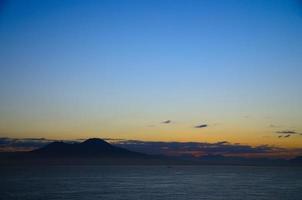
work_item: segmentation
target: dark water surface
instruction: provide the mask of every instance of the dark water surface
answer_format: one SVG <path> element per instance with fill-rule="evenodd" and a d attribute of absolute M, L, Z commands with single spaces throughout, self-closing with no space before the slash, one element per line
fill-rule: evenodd
<path fill-rule="evenodd" d="M 296 167 L 252 167 L 230 166 L 173 166 L 169 167 L 165 166 L 67 166 L 31 167 L 0 167 L 0 199 L 7 200 L 23 200 L 74 199 L 78 200 L 95 199 L 107 199 L 111 200 L 126 199 L 141 199 L 145 200 L 158 199 L 169 199 L 173 200 L 184 199 L 188 200 L 195 199 L 225 199 L 229 200 L 236 199 L 249 200 L 254 199 L 260 200 L 264 199 L 271 200 L 302 200 L 302 168 Z"/>

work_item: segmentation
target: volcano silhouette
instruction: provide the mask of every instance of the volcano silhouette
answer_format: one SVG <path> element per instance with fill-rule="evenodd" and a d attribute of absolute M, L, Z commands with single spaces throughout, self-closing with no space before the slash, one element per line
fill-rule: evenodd
<path fill-rule="evenodd" d="M 101 139 L 96 138 L 92 138 L 80 143 L 75 143 L 55 142 L 51 143 L 39 149 L 35 150 L 30 153 L 43 156 L 50 157 L 48 156 L 55 157 L 63 157 L 61 156 L 68 157 L 143 157 L 148 156 L 141 153 L 130 151 L 126 149 L 114 146 Z"/>

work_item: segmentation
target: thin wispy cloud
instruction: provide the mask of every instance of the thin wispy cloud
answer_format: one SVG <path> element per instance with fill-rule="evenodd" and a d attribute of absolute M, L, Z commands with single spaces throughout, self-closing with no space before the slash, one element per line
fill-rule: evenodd
<path fill-rule="evenodd" d="M 292 135 L 286 135 L 283 137 L 287 138 L 291 136 Z"/>
<path fill-rule="evenodd" d="M 294 131 L 295 130 L 284 130 L 280 131 L 277 131 L 274 133 L 279 134 L 278 138 L 288 138 L 292 136 L 293 135 L 302 135 L 302 133 Z"/>
<path fill-rule="evenodd" d="M 280 134 L 301 134 L 297 132 L 292 130 L 284 130 L 282 131 L 278 131 L 275 133 Z"/>

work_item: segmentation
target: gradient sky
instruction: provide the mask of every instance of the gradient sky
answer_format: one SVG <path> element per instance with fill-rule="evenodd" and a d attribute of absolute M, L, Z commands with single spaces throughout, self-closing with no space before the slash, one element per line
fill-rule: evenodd
<path fill-rule="evenodd" d="M 21 138 L 28 137 L 42 137 L 54 139 L 68 139 L 98 137 L 103 137 L 160 141 L 202 141 L 209 142 L 226 141 L 253 145 L 266 144 L 287 147 L 302 147 L 302 135 L 294 134 L 287 138 L 278 138 L 277 131 L 290 131 L 302 134 L 302 7 L 299 1 L 258 0 L 242 1 L 180 1 L 176 0 L 100 1 L 31 1 L 14 1 L 1 1 L 0 8 L 0 136 Z M 193 128 L 202 124 L 208 124 L 203 128 Z M 169 119 L 172 123 L 161 123 Z"/>

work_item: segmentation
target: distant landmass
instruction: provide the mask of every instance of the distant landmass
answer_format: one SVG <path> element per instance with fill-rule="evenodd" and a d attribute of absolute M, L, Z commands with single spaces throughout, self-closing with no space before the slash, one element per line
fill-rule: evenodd
<path fill-rule="evenodd" d="M 119 147 L 117 147 L 101 139 L 96 138 L 92 138 L 80 143 L 53 142 L 41 148 L 28 152 L 12 152 L 0 153 L 0 164 L 29 164 L 70 165 L 72 164 L 79 165 L 93 164 L 98 165 L 147 165 L 170 164 L 182 164 L 188 163 L 176 159 L 159 156 L 149 155 L 137 152 L 132 151 Z"/>
<path fill-rule="evenodd" d="M 139 158 L 147 156 L 141 153 L 130 151 L 126 149 L 114 146 L 101 139 L 96 138 L 92 138 L 85 141 L 81 143 L 72 143 L 58 142 L 54 142 L 49 144 L 44 147 L 32 151 L 31 154 L 38 156 L 55 157 L 103 157 L 130 158 L 137 157 Z"/>
<path fill-rule="evenodd" d="M 256 158 L 227 157 L 220 155 L 209 155 L 196 158 L 172 157 L 157 155 L 149 155 L 128 150 L 127 149 L 115 146 L 101 139 L 93 138 L 80 143 L 53 142 L 41 148 L 28 152 L 12 152 L 0 153 L 0 164 L 7 164 L 11 165 L 18 164 L 29 164 L 36 165 L 40 164 L 55 165 L 93 165 L 91 164 L 100 165 L 208 165 L 275 165 L 285 165 L 302 166 L 302 156 L 290 160 L 278 159 Z"/>

